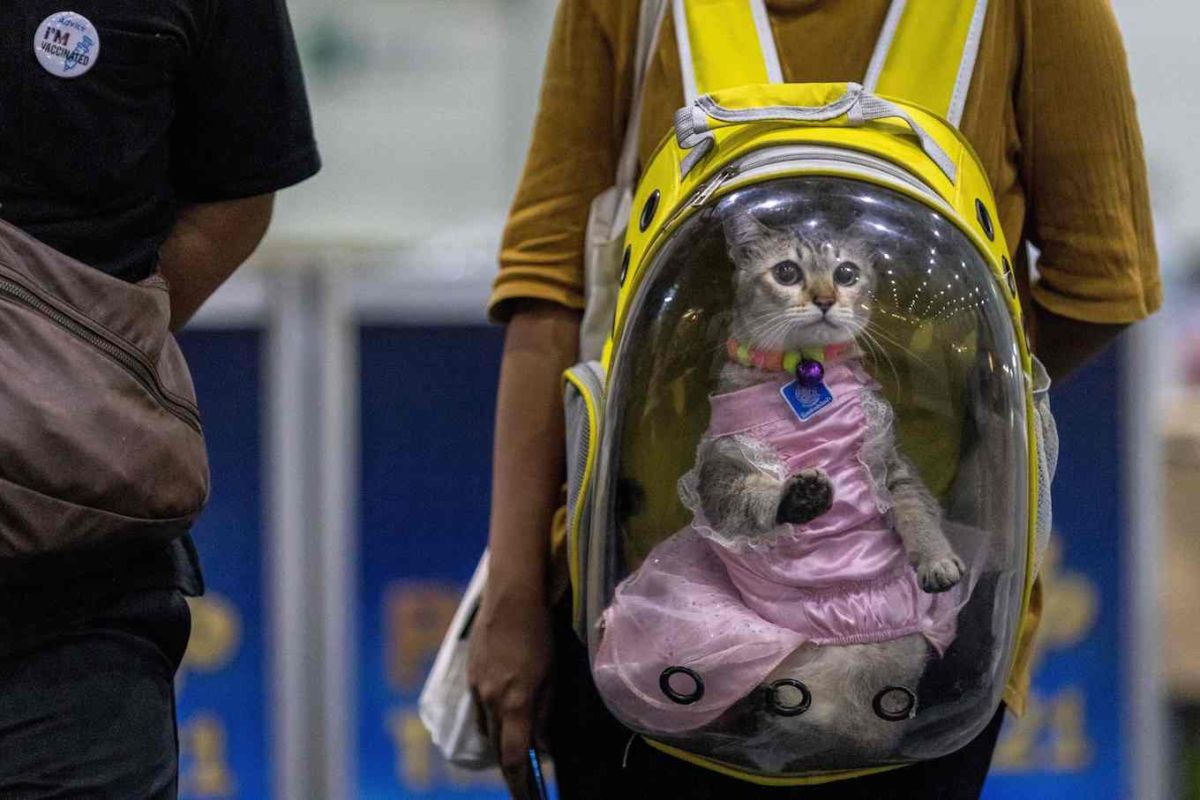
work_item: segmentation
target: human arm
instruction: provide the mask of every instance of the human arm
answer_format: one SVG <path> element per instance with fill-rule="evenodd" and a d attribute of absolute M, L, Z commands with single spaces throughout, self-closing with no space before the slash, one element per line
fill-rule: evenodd
<path fill-rule="evenodd" d="M 1022 147 L 1022 180 L 1028 195 L 1027 237 L 1040 250 L 1037 265 L 1038 281 L 1033 285 L 1035 349 L 1053 379 L 1061 379 L 1103 350 L 1127 325 L 1153 313 L 1162 301 L 1141 135 L 1122 40 L 1110 5 L 1102 0 L 1028 0 L 1025 41 L 1017 97 L 1017 117 Z"/>
<path fill-rule="evenodd" d="M 160 251 L 160 269 L 171 284 L 172 328 L 180 329 L 202 304 L 256 248 L 271 221 L 275 192 L 312 176 L 320 168 L 300 66 L 284 0 L 213 0 L 199 43 L 175 83 L 175 114 L 170 132 L 171 182 L 178 204 L 177 220 Z"/>
<path fill-rule="evenodd" d="M 1081 321 L 1058 315 L 1037 304 L 1035 308 L 1035 328 L 1037 332 L 1037 344 L 1036 351 L 1053 382 L 1064 380 L 1106 349 L 1128 325 L 1124 324 L 1100 324 Z"/>
<path fill-rule="evenodd" d="M 180 330 L 216 290 L 251 254 L 264 236 L 272 215 L 274 194 L 267 194 L 238 200 L 186 205 L 180 211 L 176 222 L 160 252 L 160 270 L 170 284 L 171 330 Z"/>
<path fill-rule="evenodd" d="M 532 743 L 538 696 L 547 674 L 550 660 L 547 583 L 549 578 L 551 521 L 562 500 L 563 469 L 562 372 L 576 360 L 580 312 L 584 305 L 583 242 L 590 201 L 612 182 L 616 159 L 614 85 L 622 71 L 614 57 L 611 32 L 597 10 L 637 20 L 637 1 L 561 0 L 556 15 L 529 153 L 504 233 L 499 272 L 489 304 L 489 317 L 508 326 L 498 397 L 489 582 L 471 644 L 470 679 L 491 720 L 510 790 L 520 798 L 526 770 L 524 752 Z"/>
<path fill-rule="evenodd" d="M 562 404 L 562 372 L 575 361 L 580 314 L 559 305 L 536 301 L 517 302 L 506 331 L 497 402 L 489 541 L 489 572 L 481 608 L 471 634 L 468 680 L 490 719 L 490 734 L 498 745 L 505 778 L 516 797 L 525 781 L 525 753 L 532 741 L 538 702 L 551 662 L 547 581 L 550 526 L 560 497 L 564 468 L 564 428 Z"/>

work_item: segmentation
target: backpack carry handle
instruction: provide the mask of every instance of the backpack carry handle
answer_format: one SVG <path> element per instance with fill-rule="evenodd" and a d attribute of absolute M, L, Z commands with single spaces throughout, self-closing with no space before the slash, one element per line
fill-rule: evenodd
<path fill-rule="evenodd" d="M 844 95 L 822 106 L 767 106 L 738 109 L 722 106 L 710 95 L 701 96 L 693 103 L 675 114 L 675 134 L 680 147 L 690 151 L 681 164 L 681 171 L 684 176 L 716 145 L 712 130 L 719 127 L 755 122 L 789 122 L 799 124 L 823 124 L 844 118 L 849 126 L 858 126 L 877 119 L 897 118 L 905 122 L 919 139 L 922 149 L 937 165 L 952 183 L 956 181 L 956 166 L 954 161 L 935 139 L 905 110 L 897 104 L 866 92 L 860 84 L 848 83 Z"/>

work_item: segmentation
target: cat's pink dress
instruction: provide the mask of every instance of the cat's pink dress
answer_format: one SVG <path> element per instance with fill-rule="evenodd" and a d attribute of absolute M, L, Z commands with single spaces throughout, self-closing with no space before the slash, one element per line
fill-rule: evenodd
<path fill-rule="evenodd" d="M 784 462 L 788 476 L 809 468 L 822 468 L 833 485 L 832 509 L 805 525 L 786 525 L 753 548 L 730 549 L 704 533 L 712 528 L 697 510 L 692 524 L 656 546 L 633 574 L 620 584 L 603 618 L 604 632 L 592 669 L 603 698 L 627 721 L 654 732 L 679 733 L 705 725 L 755 689 L 790 654 L 801 645 L 836 645 L 885 641 L 920 632 L 940 654 L 954 638 L 958 589 L 942 594 L 923 593 L 898 535 L 887 521 L 888 506 L 861 457 L 869 430 L 861 399 L 864 391 L 878 388 L 855 360 L 826 365 L 825 380 L 834 400 L 806 421 L 799 420 L 779 392 L 792 379 L 781 372 L 777 379 L 711 398 L 710 437 L 746 436 L 768 447 Z M 677 666 L 696 671 L 703 681 L 703 697 L 687 706 L 665 698 L 659 683 L 664 669 Z"/>

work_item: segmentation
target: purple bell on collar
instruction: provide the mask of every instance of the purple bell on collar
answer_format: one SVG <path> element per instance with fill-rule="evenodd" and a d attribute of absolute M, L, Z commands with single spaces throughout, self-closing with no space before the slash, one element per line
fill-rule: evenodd
<path fill-rule="evenodd" d="M 812 359 L 804 358 L 797 366 L 795 371 L 797 380 L 802 387 L 812 389 L 822 384 L 824 376 L 824 369 L 822 363 Z"/>

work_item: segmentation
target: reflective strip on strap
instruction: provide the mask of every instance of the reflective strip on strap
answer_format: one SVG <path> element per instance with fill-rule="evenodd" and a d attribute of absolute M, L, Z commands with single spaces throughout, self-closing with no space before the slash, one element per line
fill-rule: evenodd
<path fill-rule="evenodd" d="M 699 95 L 743 85 L 782 82 L 782 72 L 766 9 L 763 0 L 673 0 L 673 10 L 686 102 L 689 106 Z"/>
<path fill-rule="evenodd" d="M 866 91 L 894 97 L 923 106 L 943 116 L 957 127 L 960 123 L 968 94 L 987 10 L 987 0 L 893 0 L 886 19 L 864 83 Z"/>

